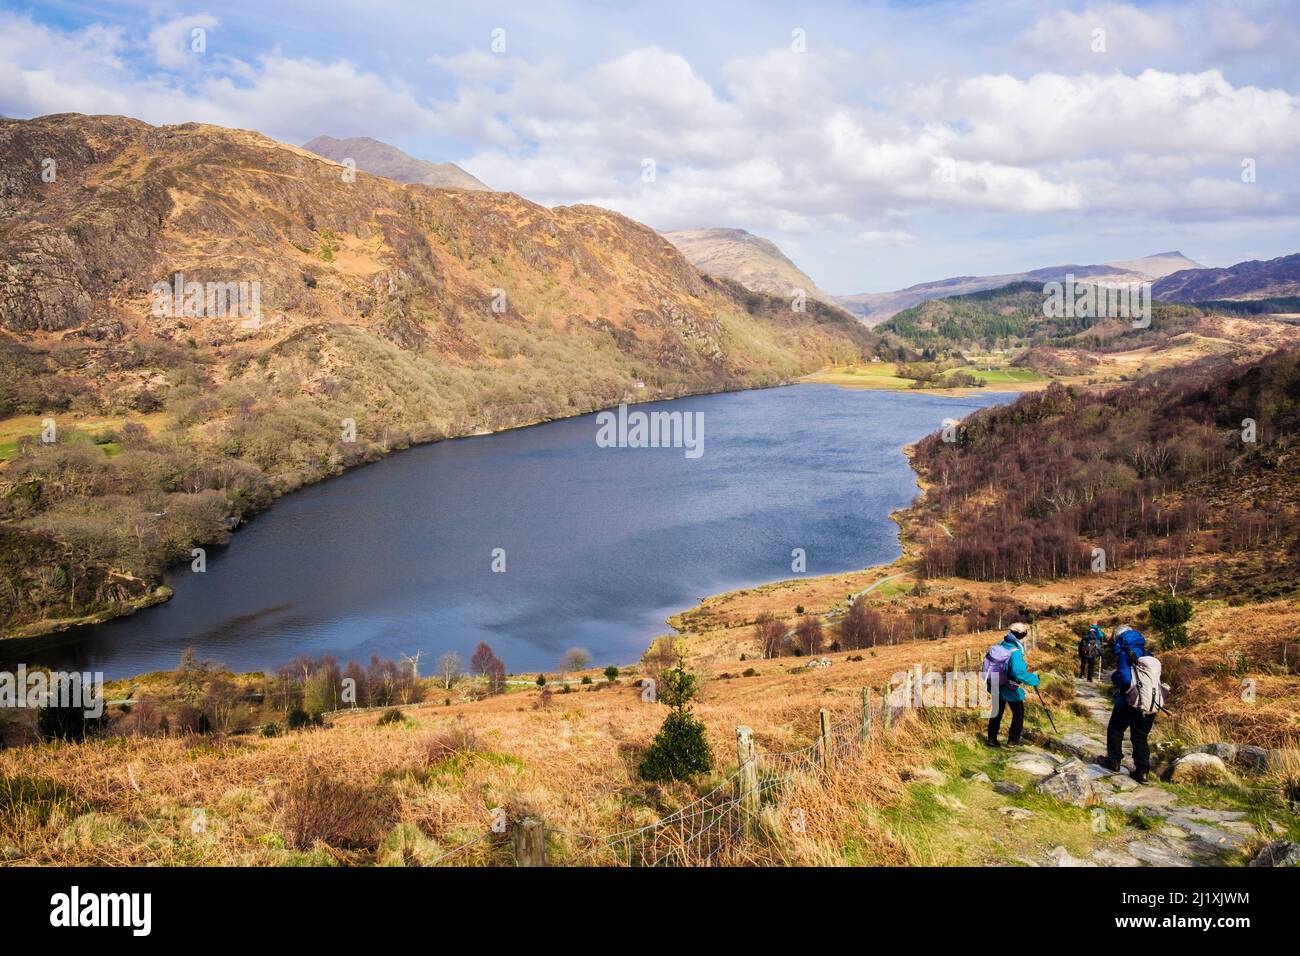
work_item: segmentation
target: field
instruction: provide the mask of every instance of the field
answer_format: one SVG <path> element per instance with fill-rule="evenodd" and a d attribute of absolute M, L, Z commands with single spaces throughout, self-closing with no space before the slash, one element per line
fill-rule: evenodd
<path fill-rule="evenodd" d="M 842 387 L 875 390 L 904 390 L 913 388 L 914 380 L 900 375 L 898 363 L 883 362 L 836 366 L 803 377 L 800 381 L 838 385 Z M 1007 366 L 992 367 L 984 366 L 965 366 L 955 370 L 968 373 L 983 382 L 983 389 L 991 391 L 1022 391 L 1046 386 L 1052 379 L 1028 369 L 1020 369 Z M 968 388 L 927 388 L 923 390 L 944 394 L 965 394 L 973 390 Z"/>
<path fill-rule="evenodd" d="M 155 436 L 166 426 L 167 417 L 163 412 L 125 416 L 98 416 L 80 417 L 63 414 L 53 416 L 62 441 L 75 442 L 81 440 L 89 440 L 97 444 L 111 457 L 121 452 L 121 444 L 108 439 L 129 421 L 145 426 Z M 44 417 L 35 415 L 21 415 L 0 420 L 0 464 L 17 454 L 19 440 L 27 436 L 36 438 L 42 433 Z"/>

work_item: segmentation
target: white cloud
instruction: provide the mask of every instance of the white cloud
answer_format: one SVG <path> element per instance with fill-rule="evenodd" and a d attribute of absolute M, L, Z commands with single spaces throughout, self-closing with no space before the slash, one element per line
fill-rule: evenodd
<path fill-rule="evenodd" d="M 192 66 L 196 57 L 206 53 L 206 32 L 218 26 L 219 21 L 210 14 L 200 13 L 175 18 L 154 28 L 147 36 L 154 62 L 161 68 L 175 70 Z M 194 48 L 198 38 L 203 40 L 200 51 Z M 204 32 L 197 37 L 193 31 L 197 30 Z"/>
<path fill-rule="evenodd" d="M 189 53 L 189 30 L 222 26 L 207 12 L 175 17 L 135 33 L 119 28 L 58 29 L 0 12 L 0 113 L 22 116 L 61 111 L 127 113 L 158 124 L 198 120 L 259 130 L 295 143 L 321 133 L 462 144 L 457 153 L 426 157 L 458 161 L 486 182 L 545 203 L 594 202 L 663 228 L 732 225 L 791 236 L 834 235 L 842 245 L 882 251 L 930 238 L 914 218 L 964 217 L 970 225 L 994 215 L 1038 223 L 1130 215 L 1179 222 L 1278 217 L 1299 205 L 1300 97 L 1281 82 L 1242 83 L 1235 73 L 1216 68 L 1142 68 L 1139 63 L 1263 57 L 1295 35 L 1270 8 L 1249 2 L 1245 11 L 1218 3 L 1143 6 L 1100 2 L 1042 12 L 1011 41 L 1021 71 L 1001 73 L 969 65 L 989 60 L 961 49 L 928 72 L 913 54 L 946 54 L 938 35 L 901 36 L 869 56 L 834 49 L 835 36 L 815 31 L 807 55 L 784 48 L 709 61 L 668 48 L 658 34 L 574 66 L 556 46 L 539 59 L 521 55 L 527 34 L 513 29 L 509 56 L 479 50 L 418 56 L 421 72 L 405 73 L 366 60 L 290 55 L 275 47 L 234 55 L 232 18 L 204 57 Z M 1259 184 L 1240 183 L 1240 160 L 1248 155 L 1259 163 Z M 979 20 L 957 7 L 956 36 L 971 37 Z M 1107 30 L 1107 55 L 1090 53 L 1091 30 Z M 641 179 L 647 157 L 657 164 L 654 182 Z"/>

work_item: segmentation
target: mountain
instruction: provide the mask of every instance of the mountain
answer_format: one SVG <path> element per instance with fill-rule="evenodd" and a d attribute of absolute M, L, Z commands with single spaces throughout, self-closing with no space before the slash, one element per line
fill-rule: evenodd
<path fill-rule="evenodd" d="M 643 225 L 594 205 L 548 209 L 509 193 L 431 188 L 363 174 L 346 183 L 328 160 L 253 132 L 196 124 L 155 127 L 129 118 L 62 114 L 0 124 L 0 419 L 36 415 L 1 451 L 0 542 L 0 622 L 40 630 L 59 620 L 116 614 L 155 597 L 163 569 L 284 492 L 406 445 L 571 416 L 633 400 L 778 384 L 821 367 L 872 353 L 879 339 L 842 310 L 813 301 L 799 314 L 784 301 L 697 272 L 671 244 Z M 58 440 L 48 445 L 37 438 L 43 416 L 58 421 Z M 26 172 L 60 156 L 54 183 Z"/>
<path fill-rule="evenodd" d="M 808 297 L 834 305 L 836 299 L 818 288 L 815 282 L 801 270 L 771 241 L 754 235 L 742 229 L 707 228 L 664 232 L 664 237 L 674 244 L 696 268 L 705 273 L 734 280 L 749 289 L 789 299 L 795 289 L 802 289 Z"/>
<path fill-rule="evenodd" d="M 1045 315 L 1042 283 L 1021 282 L 994 289 L 928 300 L 898 312 L 874 328 L 891 343 L 934 356 L 959 353 L 980 355 L 999 350 L 1013 353 L 1011 365 L 1065 375 L 1082 374 L 1100 380 L 1216 358 L 1244 362 L 1278 349 L 1300 347 L 1300 327 L 1260 315 L 1204 303 L 1189 304 L 1154 301 L 1149 326 L 1135 327 L 1129 318 Z"/>
<path fill-rule="evenodd" d="M 1199 264 L 1177 251 L 1170 252 L 1160 253 L 1133 260 L 1122 260 L 1108 261 L 1106 265 L 1125 271 L 1138 273 L 1153 279 L 1158 279 L 1178 271 L 1204 268 Z"/>
<path fill-rule="evenodd" d="M 368 137 L 340 139 L 322 135 L 305 144 L 303 148 L 326 158 L 339 162 L 351 158 L 360 170 L 408 184 L 421 184 L 444 188 L 454 188 L 474 190 L 490 190 L 488 186 L 453 163 L 435 163 L 414 158 L 396 147 Z"/>
<path fill-rule="evenodd" d="M 1162 277 L 1153 286 L 1154 295 L 1161 300 L 1184 302 L 1239 299 L 1246 300 L 1300 295 L 1300 253 L 1265 261 L 1251 260 L 1225 268 L 1201 268 L 1181 270 Z"/>
<path fill-rule="evenodd" d="M 1134 260 L 1088 265 L 1070 264 L 1040 268 L 1021 273 L 984 276 L 964 276 L 926 282 L 891 292 L 837 296 L 836 301 L 850 311 L 860 316 L 870 325 L 875 325 L 904 309 L 923 301 L 1002 287 L 1015 282 L 1036 282 L 1063 281 L 1067 274 L 1097 282 L 1133 282 L 1152 281 L 1177 269 L 1200 268 L 1198 264 L 1175 251 Z"/>

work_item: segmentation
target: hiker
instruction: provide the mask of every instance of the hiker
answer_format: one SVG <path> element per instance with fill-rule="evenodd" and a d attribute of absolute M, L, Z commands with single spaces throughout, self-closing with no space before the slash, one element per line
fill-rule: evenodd
<path fill-rule="evenodd" d="M 1129 625 L 1116 628 L 1114 639 L 1116 667 L 1110 679 L 1116 690 L 1113 709 L 1106 733 L 1107 754 L 1101 765 L 1115 773 L 1121 770 L 1123 740 L 1126 731 L 1131 734 L 1134 768 L 1130 775 L 1137 783 L 1144 783 L 1150 771 L 1149 737 L 1158 711 L 1163 708 L 1165 687 L 1160 680 L 1160 661 L 1148 655 L 1143 635 Z"/>
<path fill-rule="evenodd" d="M 1094 681 L 1100 668 L 1102 650 L 1105 634 L 1098 622 L 1093 622 L 1087 633 L 1080 639 L 1078 646 L 1079 666 L 1079 678 Z"/>
<path fill-rule="evenodd" d="M 1000 746 L 998 738 L 1004 711 L 1009 708 L 1012 715 L 1007 745 L 1018 746 L 1021 742 L 1025 708 L 1025 692 L 1020 685 L 1037 686 L 1040 682 L 1038 674 L 1029 672 L 1025 663 L 1023 637 L 1029 633 L 1029 627 L 1021 621 L 1012 624 L 1002 642 L 989 649 L 981 670 L 988 681 L 991 691 L 995 685 L 998 693 L 997 711 L 988 722 L 987 743 L 994 748 Z"/>

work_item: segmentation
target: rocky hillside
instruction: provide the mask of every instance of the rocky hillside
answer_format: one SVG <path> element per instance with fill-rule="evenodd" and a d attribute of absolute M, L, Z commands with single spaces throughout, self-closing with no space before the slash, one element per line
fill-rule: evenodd
<path fill-rule="evenodd" d="M 1154 284 L 1153 291 L 1157 297 L 1168 301 L 1191 302 L 1224 299 L 1258 299 L 1286 297 L 1300 295 L 1300 253 L 1265 261 L 1255 260 L 1239 263 L 1227 268 L 1182 270 L 1168 275 Z"/>
<path fill-rule="evenodd" d="M 342 163 L 348 159 L 353 160 L 357 169 L 404 183 L 474 190 L 489 190 L 488 186 L 453 163 L 436 163 L 418 159 L 389 144 L 367 137 L 358 137 L 343 139 L 322 135 L 304 144 L 303 148 L 326 158 Z"/>
<path fill-rule="evenodd" d="M 798 288 L 809 298 L 834 305 L 834 298 L 826 293 L 772 242 L 741 229 L 711 228 L 668 232 L 664 234 L 700 272 L 733 280 L 750 290 L 768 293 L 788 300 Z"/>
<path fill-rule="evenodd" d="M 357 173 L 259 134 L 195 124 L 159 128 L 127 118 L 60 115 L 0 125 L 0 421 L 14 440 L 0 451 L 0 621 L 40 629 L 50 620 L 109 614 L 151 597 L 164 567 L 282 492 L 406 444 L 579 414 L 622 401 L 775 384 L 831 362 L 871 353 L 877 339 L 844 312 L 811 301 L 807 310 L 700 274 L 656 232 L 612 212 L 588 206 L 547 209 L 507 193 L 438 189 Z M 55 442 L 39 440 L 47 416 L 57 423 Z"/>

